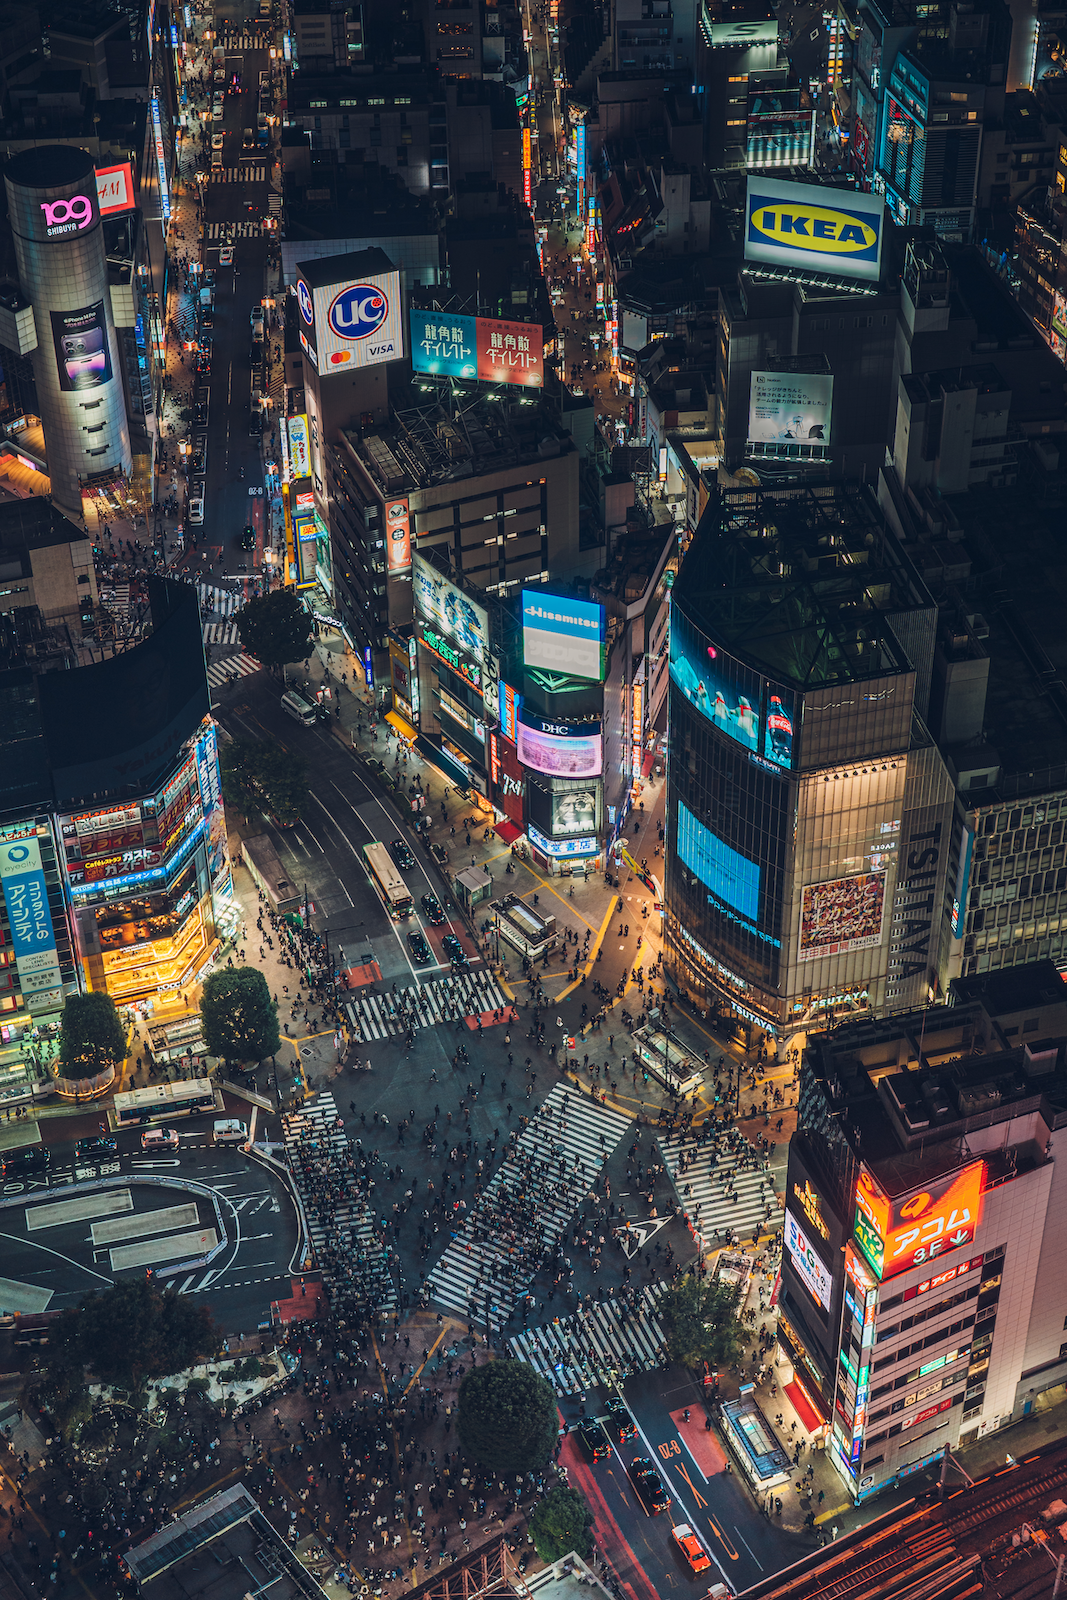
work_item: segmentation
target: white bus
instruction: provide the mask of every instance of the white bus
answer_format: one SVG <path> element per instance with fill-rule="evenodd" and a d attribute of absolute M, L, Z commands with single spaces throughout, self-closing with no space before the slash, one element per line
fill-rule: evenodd
<path fill-rule="evenodd" d="M 411 915 L 413 911 L 413 897 L 384 845 L 380 841 L 363 846 L 363 851 L 372 880 L 391 917 L 399 921 Z"/>

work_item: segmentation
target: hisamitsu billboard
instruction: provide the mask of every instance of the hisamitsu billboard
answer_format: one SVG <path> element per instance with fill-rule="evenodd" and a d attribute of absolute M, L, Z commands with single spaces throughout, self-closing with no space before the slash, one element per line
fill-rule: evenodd
<path fill-rule="evenodd" d="M 885 207 L 882 197 L 815 184 L 807 184 L 750 176 L 746 203 L 745 260 L 872 281 L 879 279 L 884 230 Z"/>

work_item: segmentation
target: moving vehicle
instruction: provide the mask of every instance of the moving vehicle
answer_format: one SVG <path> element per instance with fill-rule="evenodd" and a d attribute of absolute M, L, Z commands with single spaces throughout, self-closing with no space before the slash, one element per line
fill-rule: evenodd
<path fill-rule="evenodd" d="M 255 148 L 255 131 L 251 126 L 247 126 L 243 129 L 242 136 L 242 151 L 248 151 Z"/>
<path fill-rule="evenodd" d="M 641 1454 L 633 1458 L 627 1469 L 632 1484 L 648 1516 L 654 1516 L 669 1508 L 671 1500 L 657 1469 L 649 1457 Z"/>
<path fill-rule="evenodd" d="M 265 321 L 265 314 L 262 306 L 254 306 L 250 315 L 250 325 L 254 334 L 258 326 L 261 335 L 262 333 Z"/>
<path fill-rule="evenodd" d="M 391 853 L 396 864 L 403 870 L 409 870 L 415 866 L 415 859 L 411 851 L 402 839 L 394 839 L 391 844 Z"/>
<path fill-rule="evenodd" d="M 2 1156 L 4 1181 L 15 1181 L 47 1173 L 50 1166 L 50 1153 L 47 1147 L 38 1144 L 20 1148 L 5 1150 Z"/>
<path fill-rule="evenodd" d="M 216 1145 L 225 1144 L 242 1144 L 248 1142 L 248 1127 L 238 1119 L 221 1119 L 213 1122 L 212 1143 Z"/>
<path fill-rule="evenodd" d="M 318 719 L 317 712 L 317 707 L 297 691 L 290 689 L 282 696 L 280 703 L 282 708 L 290 717 L 306 726 L 313 726 Z"/>
<path fill-rule="evenodd" d="M 141 1137 L 141 1146 L 143 1151 L 174 1150 L 179 1147 L 179 1136 L 176 1130 L 165 1126 L 154 1128 L 148 1128 L 143 1131 Z"/>
<path fill-rule="evenodd" d="M 255 549 L 256 541 L 256 535 L 254 526 L 248 523 L 245 527 L 241 535 L 240 544 L 242 551 L 250 552 Z"/>
<path fill-rule="evenodd" d="M 116 1139 L 98 1135 L 84 1138 L 78 1140 L 75 1147 L 77 1157 L 85 1159 L 96 1159 L 105 1158 L 115 1153 L 117 1148 Z"/>
<path fill-rule="evenodd" d="M 224 147 L 224 134 L 220 132 L 212 134 L 211 145 L 212 152 L 221 152 Z"/>
<path fill-rule="evenodd" d="M 215 1101 L 214 1086 L 209 1079 L 196 1078 L 117 1093 L 114 1098 L 115 1120 L 119 1126 L 140 1125 L 155 1121 L 162 1123 L 175 1116 L 189 1115 L 214 1108 Z"/>
<path fill-rule="evenodd" d="M 421 930 L 412 930 L 408 935 L 408 943 L 414 958 L 419 964 L 425 964 L 433 961 L 433 954 Z"/>
<path fill-rule="evenodd" d="M 436 926 L 443 924 L 446 920 L 445 914 L 437 898 L 433 894 L 427 893 L 421 897 L 421 906 L 424 914 L 431 925 Z"/>
<path fill-rule="evenodd" d="M 224 246 L 220 251 L 219 263 L 221 267 L 228 267 L 234 264 L 234 246 Z"/>
<path fill-rule="evenodd" d="M 459 940 L 454 934 L 449 933 L 443 936 L 442 944 L 452 963 L 454 968 L 466 968 L 469 964 L 468 957 Z"/>
<path fill-rule="evenodd" d="M 605 1407 L 610 1425 L 620 1442 L 626 1442 L 636 1437 L 637 1433 L 636 1425 L 630 1412 L 623 1399 L 618 1396 L 613 1396 L 607 1402 Z"/>
<path fill-rule="evenodd" d="M 685 1558 L 691 1571 L 695 1575 L 707 1570 L 711 1565 L 710 1558 L 689 1524 L 682 1523 L 672 1527 L 672 1537 Z"/>
<path fill-rule="evenodd" d="M 398 922 L 413 914 L 414 905 L 411 891 L 400 876 L 395 864 L 381 841 L 363 846 L 363 853 L 372 881 L 390 916 Z"/>
<path fill-rule="evenodd" d="M 593 1418 L 587 1418 L 578 1424 L 576 1431 L 580 1443 L 587 1456 L 594 1462 L 611 1456 L 611 1445 L 601 1424 Z"/>

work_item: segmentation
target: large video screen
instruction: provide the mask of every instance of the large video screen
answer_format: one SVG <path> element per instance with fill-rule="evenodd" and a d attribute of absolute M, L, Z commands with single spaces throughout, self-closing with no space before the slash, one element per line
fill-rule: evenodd
<path fill-rule="evenodd" d="M 855 1239 L 872 1270 L 882 1282 L 904 1271 L 936 1260 L 951 1251 L 973 1241 L 981 1215 L 985 1175 L 985 1161 L 980 1160 L 934 1179 L 919 1188 L 891 1198 L 868 1168 L 863 1165 L 856 1188 Z"/>
<path fill-rule="evenodd" d="M 540 668 L 601 682 L 604 675 L 605 606 L 571 597 L 559 597 L 539 589 L 522 591 L 523 645 L 525 667 Z"/>
<path fill-rule="evenodd" d="M 763 738 L 763 754 L 765 758 L 786 769 L 792 766 L 796 709 L 796 698 L 794 693 L 780 685 L 769 682 L 765 685 L 766 699 Z"/>
<path fill-rule="evenodd" d="M 759 865 L 731 847 L 702 824 L 683 803 L 678 802 L 677 855 L 715 898 L 731 908 L 742 918 L 753 924 L 758 924 L 761 874 Z"/>
<path fill-rule="evenodd" d="M 448 638 L 460 652 L 473 658 L 480 666 L 484 666 L 488 650 L 488 613 L 422 557 L 415 553 L 413 559 L 413 584 L 415 608 L 423 619 L 430 622 Z"/>
<path fill-rule="evenodd" d="M 534 770 L 554 776 L 576 778 L 600 776 L 603 765 L 603 741 L 600 723 L 578 724 L 550 723 L 530 714 L 523 708 L 517 731 L 517 744 L 520 761 Z"/>
<path fill-rule="evenodd" d="M 689 701 L 722 732 L 754 754 L 760 749 L 759 722 L 761 691 L 761 678 L 714 645 L 688 621 L 677 606 L 672 606 L 670 635 L 670 673 L 673 680 Z"/>
<path fill-rule="evenodd" d="M 777 443 L 792 441 L 813 441 L 829 444 L 831 436 L 833 377 L 829 374 L 813 374 L 755 371 L 751 373 L 748 442 Z"/>
<path fill-rule="evenodd" d="M 111 381 L 112 372 L 104 305 L 102 300 L 88 307 L 72 311 L 51 311 L 51 317 L 60 388 L 65 392 L 86 390 L 104 386 Z"/>
<path fill-rule="evenodd" d="M 867 873 L 803 887 L 798 959 L 803 961 L 841 954 L 851 950 L 876 946 L 881 943 L 884 913 L 885 873 Z"/>
<path fill-rule="evenodd" d="M 552 832 L 554 836 L 587 835 L 595 833 L 597 828 L 597 787 L 589 787 L 552 794 Z"/>

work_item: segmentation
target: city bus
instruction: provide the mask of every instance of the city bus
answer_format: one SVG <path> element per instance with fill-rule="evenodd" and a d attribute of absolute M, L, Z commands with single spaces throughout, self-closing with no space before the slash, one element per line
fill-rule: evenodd
<path fill-rule="evenodd" d="M 117 1094 L 113 1098 L 117 1126 L 132 1126 L 150 1122 L 164 1121 L 213 1109 L 215 1105 L 215 1090 L 209 1079 L 197 1079 L 156 1085 Z"/>
<path fill-rule="evenodd" d="M 392 919 L 400 921 L 413 913 L 413 897 L 384 845 L 380 841 L 363 846 L 363 853 L 373 882 Z"/>

